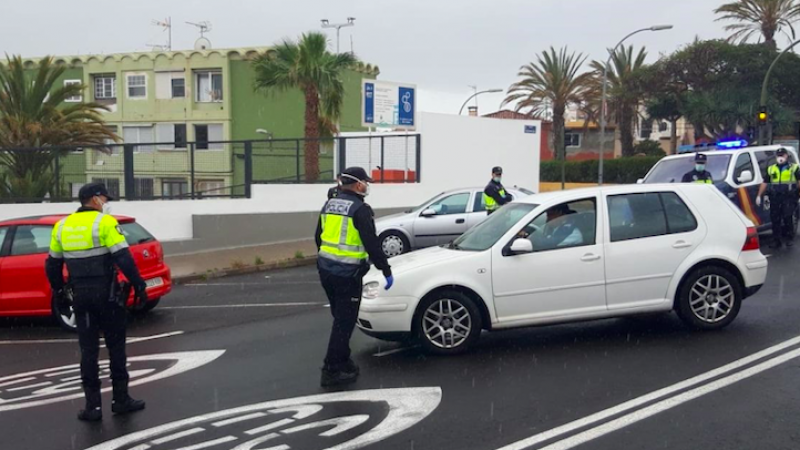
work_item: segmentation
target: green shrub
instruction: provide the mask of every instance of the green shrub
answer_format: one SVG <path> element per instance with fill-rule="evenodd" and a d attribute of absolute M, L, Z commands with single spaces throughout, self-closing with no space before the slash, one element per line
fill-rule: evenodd
<path fill-rule="evenodd" d="M 651 156 L 638 156 L 604 161 L 604 182 L 611 184 L 634 184 L 640 178 L 644 177 L 653 165 L 662 158 Z M 598 160 L 589 160 L 585 161 L 566 161 L 565 166 L 565 181 L 572 183 L 596 183 L 598 176 Z M 561 182 L 561 161 L 542 161 L 540 165 L 540 179 L 544 182 Z"/>
<path fill-rule="evenodd" d="M 634 146 L 634 154 L 642 154 L 648 156 L 656 156 L 661 157 L 665 156 L 665 153 L 661 146 L 658 142 L 650 140 L 645 140 L 638 143 Z"/>

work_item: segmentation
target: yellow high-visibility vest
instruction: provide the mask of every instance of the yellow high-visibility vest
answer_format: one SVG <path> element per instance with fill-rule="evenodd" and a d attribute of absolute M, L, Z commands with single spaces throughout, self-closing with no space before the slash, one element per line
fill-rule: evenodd
<path fill-rule="evenodd" d="M 363 265 L 368 259 L 368 254 L 362 242 L 360 234 L 354 225 L 353 218 L 356 212 L 363 205 L 362 201 L 344 196 L 330 199 L 324 207 L 320 218 L 322 231 L 321 236 L 321 244 L 318 256 L 344 264 L 357 265 Z"/>

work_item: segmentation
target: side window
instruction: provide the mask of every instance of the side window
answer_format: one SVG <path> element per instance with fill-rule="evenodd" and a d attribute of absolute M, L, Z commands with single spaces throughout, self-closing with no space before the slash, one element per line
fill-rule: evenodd
<path fill-rule="evenodd" d="M 739 179 L 743 171 L 750 171 L 753 175 L 753 179 L 755 179 L 755 173 L 753 167 L 752 159 L 748 151 L 740 154 L 736 161 L 733 177 L 735 183 L 739 183 Z"/>
<path fill-rule="evenodd" d="M 0 228 L 0 251 L 2 251 L 6 237 L 8 233 L 9 227 L 2 227 L 4 228 Z M 1 254 L 0 254 L 1 257 L 3 255 Z"/>
<path fill-rule="evenodd" d="M 660 194 L 666 215 L 669 234 L 683 233 L 693 231 L 697 228 L 697 223 L 696 219 L 684 202 L 680 198 L 677 194 L 669 192 Z"/>
<path fill-rule="evenodd" d="M 477 191 L 476 194 L 473 207 L 473 212 L 485 212 L 486 210 L 485 199 L 483 191 Z M 512 200 L 515 198 L 513 194 L 509 193 L 507 195 L 511 196 Z"/>
<path fill-rule="evenodd" d="M 610 196 L 608 200 L 611 242 L 616 242 L 662 235 L 667 234 L 667 225 L 665 216 L 658 193 L 643 193 L 641 194 L 630 194 Z"/>
<path fill-rule="evenodd" d="M 533 246 L 535 252 L 539 252 L 592 245 L 596 243 L 596 199 L 586 199 L 554 206 L 538 216 L 524 228 L 517 237 L 529 239 Z"/>
<path fill-rule="evenodd" d="M 52 227 L 42 226 L 18 226 L 11 247 L 11 256 L 19 256 L 46 253 L 49 251 L 50 243 L 52 232 Z"/>
<path fill-rule="evenodd" d="M 466 212 L 470 197 L 470 193 L 459 193 L 442 198 L 429 206 L 429 209 L 433 209 L 437 215 L 443 215 L 462 214 Z"/>

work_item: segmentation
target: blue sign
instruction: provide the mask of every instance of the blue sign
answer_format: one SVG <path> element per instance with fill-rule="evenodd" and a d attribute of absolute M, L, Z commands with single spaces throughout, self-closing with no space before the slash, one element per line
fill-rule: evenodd
<path fill-rule="evenodd" d="M 524 130 L 525 133 L 528 134 L 536 134 L 537 132 L 537 127 L 534 125 L 525 125 Z"/>
<path fill-rule="evenodd" d="M 415 109 L 414 105 L 415 99 L 415 94 L 414 89 L 405 87 L 398 87 L 399 98 L 398 125 L 410 127 L 414 127 L 414 115 Z"/>
<path fill-rule="evenodd" d="M 374 123 L 374 92 L 375 88 L 374 83 L 364 83 L 364 99 L 365 105 L 364 118 L 364 122 L 369 123 Z"/>

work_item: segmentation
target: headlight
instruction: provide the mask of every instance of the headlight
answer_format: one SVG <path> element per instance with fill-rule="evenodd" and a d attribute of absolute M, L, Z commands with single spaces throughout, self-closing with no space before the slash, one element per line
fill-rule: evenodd
<path fill-rule="evenodd" d="M 378 297 L 380 292 L 380 285 L 378 281 L 374 281 L 368 283 L 363 286 L 362 295 L 363 299 L 374 299 Z"/>

